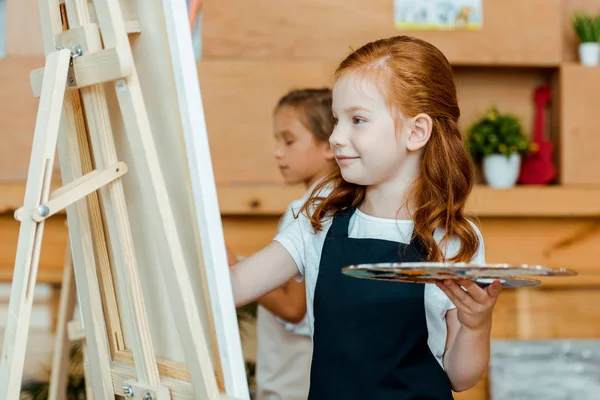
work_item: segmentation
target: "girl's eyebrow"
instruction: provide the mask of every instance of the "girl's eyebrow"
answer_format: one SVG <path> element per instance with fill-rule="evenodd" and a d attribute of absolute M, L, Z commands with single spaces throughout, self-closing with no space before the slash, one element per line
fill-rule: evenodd
<path fill-rule="evenodd" d="M 368 108 L 359 106 L 351 106 L 353 107 L 349 107 L 344 110 L 347 113 L 349 113 L 357 111 L 365 111 L 370 112 L 370 110 Z"/>

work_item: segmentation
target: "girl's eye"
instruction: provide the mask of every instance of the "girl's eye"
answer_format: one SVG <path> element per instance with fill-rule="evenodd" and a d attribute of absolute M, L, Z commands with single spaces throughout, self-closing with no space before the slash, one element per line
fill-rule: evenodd
<path fill-rule="evenodd" d="M 359 117 L 353 117 L 352 120 L 353 124 L 360 124 L 365 122 L 365 120 Z"/>
<path fill-rule="evenodd" d="M 285 141 L 286 145 L 290 146 L 291 145 L 295 142 L 293 141 L 286 141 L 286 143 Z"/>

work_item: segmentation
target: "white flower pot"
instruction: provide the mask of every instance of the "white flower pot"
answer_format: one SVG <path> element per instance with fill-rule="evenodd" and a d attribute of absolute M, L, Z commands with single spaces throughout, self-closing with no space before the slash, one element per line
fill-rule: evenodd
<path fill-rule="evenodd" d="M 494 154 L 483 157 L 483 171 L 486 181 L 490 187 L 498 189 L 504 189 L 512 187 L 516 184 L 519 175 L 521 163 L 521 157 L 519 153 L 513 153 L 509 156 L 501 154 Z"/>
<path fill-rule="evenodd" d="M 588 42 L 586 43 L 581 43 L 579 47 L 579 51 L 580 63 L 585 66 L 596 66 L 599 64 L 600 56 L 600 45 L 596 42 Z"/>

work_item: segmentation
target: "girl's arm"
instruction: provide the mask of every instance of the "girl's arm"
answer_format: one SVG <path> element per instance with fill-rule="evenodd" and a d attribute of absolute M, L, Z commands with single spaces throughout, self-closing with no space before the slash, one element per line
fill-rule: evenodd
<path fill-rule="evenodd" d="M 448 332 L 446 347 L 443 363 L 452 385 L 453 390 L 458 392 L 466 390 L 476 385 L 483 375 L 488 366 L 490 354 L 490 340 L 492 321 L 492 312 L 501 290 L 500 282 L 496 281 L 485 289 L 480 287 L 472 281 L 462 280 L 457 283 L 450 280 L 442 284 L 438 283 L 438 287 L 444 291 L 457 308 L 447 312 L 446 316 Z M 466 291 L 460 287 L 465 287 Z"/>
<path fill-rule="evenodd" d="M 291 323 L 297 323 L 301 321 L 306 313 L 306 303 L 305 286 L 304 282 L 298 282 L 294 279 L 287 281 L 284 287 L 276 289 L 270 293 L 258 299 L 257 302 L 262 306 L 275 315 Z"/>
<path fill-rule="evenodd" d="M 236 307 L 239 307 L 247 304 L 283 285 L 292 278 L 298 274 L 298 269 L 294 260 L 285 248 L 279 242 L 273 241 L 271 243 L 256 253 L 246 258 L 242 261 L 232 266 L 230 270 L 232 288 Z"/>
<path fill-rule="evenodd" d="M 190 28 L 193 33 L 195 26 L 198 16 L 202 9 L 203 1 L 201 0 L 191 0 L 189 6 L 189 11 L 188 9 L 189 17 Z"/>
<path fill-rule="evenodd" d="M 294 279 L 290 279 L 283 287 L 274 290 L 268 294 L 261 297 L 257 300 L 259 304 L 275 315 L 291 323 L 297 323 L 301 321 L 306 313 L 306 307 L 305 286 L 304 282 L 298 282 Z M 230 247 L 226 245 L 227 254 L 229 266 L 232 266 L 238 263 L 237 257 Z"/>

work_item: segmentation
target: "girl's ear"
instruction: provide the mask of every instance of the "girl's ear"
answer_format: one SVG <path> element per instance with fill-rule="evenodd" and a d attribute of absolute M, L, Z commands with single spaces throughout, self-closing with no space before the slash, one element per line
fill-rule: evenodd
<path fill-rule="evenodd" d="M 412 118 L 409 125 L 410 129 L 409 136 L 407 142 L 407 149 L 410 151 L 415 151 L 420 149 L 424 147 L 430 138 L 433 126 L 432 118 L 428 114 L 421 113 Z"/>
<path fill-rule="evenodd" d="M 327 141 L 320 144 L 320 146 L 321 146 L 324 158 L 328 161 L 330 161 L 334 160 L 334 153 L 329 142 Z"/>

